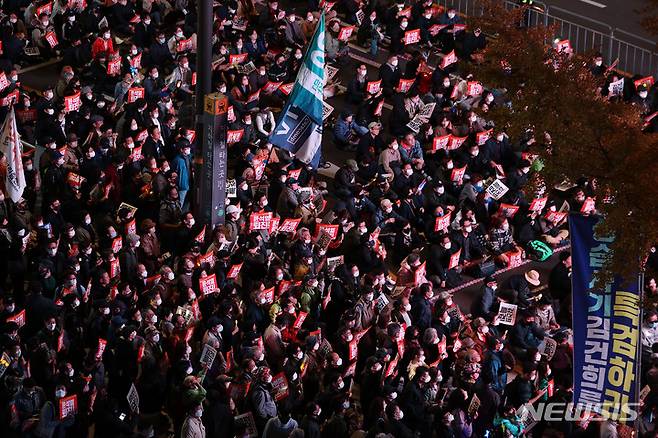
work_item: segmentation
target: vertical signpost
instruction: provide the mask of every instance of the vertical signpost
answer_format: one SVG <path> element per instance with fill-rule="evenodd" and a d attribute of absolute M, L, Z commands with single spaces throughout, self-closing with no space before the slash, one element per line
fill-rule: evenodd
<path fill-rule="evenodd" d="M 196 215 L 206 224 L 211 224 L 207 228 L 210 232 L 217 224 L 223 224 L 225 219 L 225 206 L 227 167 L 227 152 L 226 137 L 228 102 L 228 98 L 220 93 L 213 93 L 205 96 L 202 118 L 203 133 L 202 138 L 203 143 L 201 159 L 199 164 L 200 174 L 198 189 L 198 199 Z"/>

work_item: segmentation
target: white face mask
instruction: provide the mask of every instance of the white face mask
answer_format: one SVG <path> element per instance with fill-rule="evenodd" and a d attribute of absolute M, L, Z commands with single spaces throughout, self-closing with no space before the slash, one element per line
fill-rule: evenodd
<path fill-rule="evenodd" d="M 454 18 L 455 17 L 455 13 L 454 12 L 450 12 L 447 14 L 450 19 Z"/>
<path fill-rule="evenodd" d="M 174 280 L 175 276 L 175 275 L 171 270 L 167 275 L 167 279 L 171 281 Z"/>
<path fill-rule="evenodd" d="M 295 356 L 297 360 L 301 360 L 302 359 L 304 355 L 303 352 L 298 352 Z"/>
<path fill-rule="evenodd" d="M 338 388 L 341 389 L 345 388 L 344 387 L 344 382 L 342 381 L 338 384 Z"/>
<path fill-rule="evenodd" d="M 405 306 L 404 304 L 404 309 L 407 313 L 408 312 L 411 310 L 411 306 L 410 304 L 406 304 Z"/>
<path fill-rule="evenodd" d="M 49 332 L 50 330 L 51 332 L 55 330 L 56 324 L 54 323 L 50 323 L 46 326 Z"/>
<path fill-rule="evenodd" d="M 342 358 L 339 357 L 335 363 L 335 365 L 339 367 L 342 366 Z"/>
<path fill-rule="evenodd" d="M 643 99 L 645 99 L 647 97 L 648 93 L 647 91 L 642 91 L 639 93 L 639 97 Z"/>
<path fill-rule="evenodd" d="M 444 320 L 443 322 L 445 326 L 451 322 L 451 317 L 448 315 Z"/>
<path fill-rule="evenodd" d="M 108 315 L 110 313 L 110 309 L 108 308 L 103 308 L 102 313 L 104 315 Z"/>
<path fill-rule="evenodd" d="M 110 35 L 111 37 L 110 33 L 105 33 L 103 37 L 107 40 L 110 39 Z"/>
<path fill-rule="evenodd" d="M 54 114 L 54 110 L 50 108 L 46 109 L 45 111 L 48 115 L 52 115 Z"/>
<path fill-rule="evenodd" d="M 449 243 L 446 243 L 442 246 L 446 249 L 449 250 L 451 247 L 451 242 L 447 242 Z"/>
<path fill-rule="evenodd" d="M 451 169 L 453 169 L 454 165 L 455 164 L 451 161 L 450 161 L 446 164 L 446 168 L 450 170 Z"/>
<path fill-rule="evenodd" d="M 481 332 L 486 335 L 489 331 L 489 327 L 487 326 L 483 326 Z"/>
<path fill-rule="evenodd" d="M 66 396 L 66 391 L 64 389 L 60 389 L 55 392 L 56 398 L 60 399 Z"/>
<path fill-rule="evenodd" d="M 394 61 L 393 59 L 390 63 L 393 67 L 397 67 L 399 62 L 396 58 Z"/>
<path fill-rule="evenodd" d="M 296 59 L 301 59 L 303 55 L 300 53 L 296 53 L 295 56 Z"/>
<path fill-rule="evenodd" d="M 604 63 L 600 60 L 596 60 L 598 61 L 595 61 L 595 65 L 598 67 L 602 65 Z"/>

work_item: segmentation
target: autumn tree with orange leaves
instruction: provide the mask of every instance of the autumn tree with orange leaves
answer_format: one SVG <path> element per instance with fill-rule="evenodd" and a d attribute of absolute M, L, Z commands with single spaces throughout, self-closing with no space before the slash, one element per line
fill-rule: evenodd
<path fill-rule="evenodd" d="M 499 127 L 505 127 L 512 138 L 518 138 L 531 130 L 537 139 L 530 152 L 537 154 L 544 166 L 537 178 L 548 188 L 565 180 L 574 182 L 582 177 L 597 178 L 596 206 L 602 217 L 601 232 L 614 234 L 617 238 L 611 247 L 612 255 L 600 280 L 609 280 L 611 271 L 629 275 L 638 270 L 642 257 L 658 239 L 658 172 L 655 164 L 658 157 L 658 135 L 643 133 L 643 122 L 637 109 L 630 104 L 609 99 L 601 95 L 599 82 L 588 70 L 589 54 L 560 54 L 553 48 L 554 28 L 538 26 L 529 28 L 518 25 L 523 22 L 524 8 L 508 11 L 497 1 L 482 0 L 483 16 L 470 19 L 470 26 L 481 28 L 486 34 L 494 36 L 489 42 L 478 65 L 463 65 L 488 87 L 504 90 L 510 106 L 496 106 L 487 116 Z"/>

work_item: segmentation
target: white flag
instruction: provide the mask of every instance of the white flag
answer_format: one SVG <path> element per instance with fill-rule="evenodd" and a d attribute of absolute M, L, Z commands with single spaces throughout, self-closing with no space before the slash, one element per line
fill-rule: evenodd
<path fill-rule="evenodd" d="M 11 198 L 13 202 L 17 202 L 21 197 L 26 186 L 24 171 L 22 161 L 22 149 L 16 123 L 15 113 L 12 107 L 4 122 L 0 141 L 2 153 L 5 155 L 7 162 L 6 178 L 5 185 L 7 194 Z"/>

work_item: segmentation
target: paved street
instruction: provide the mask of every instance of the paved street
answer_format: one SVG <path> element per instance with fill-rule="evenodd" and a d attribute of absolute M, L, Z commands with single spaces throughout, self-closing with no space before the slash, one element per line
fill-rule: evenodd
<path fill-rule="evenodd" d="M 639 25 L 642 15 L 638 12 L 646 6 L 647 0 L 628 0 L 624 1 L 616 0 L 542 0 L 549 8 L 550 14 L 579 24 L 597 29 L 598 26 L 597 21 L 619 29 L 624 32 L 628 32 L 656 41 L 656 37 L 652 37 Z M 582 18 L 587 16 L 590 20 Z"/>

